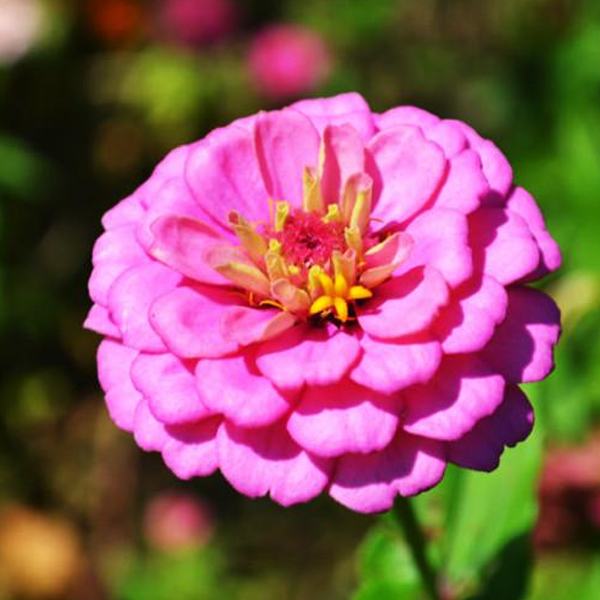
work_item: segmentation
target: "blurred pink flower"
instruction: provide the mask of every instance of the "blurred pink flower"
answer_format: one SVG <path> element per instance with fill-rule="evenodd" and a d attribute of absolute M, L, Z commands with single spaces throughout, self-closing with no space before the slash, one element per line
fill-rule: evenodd
<path fill-rule="evenodd" d="M 161 0 L 158 15 L 158 28 L 163 35 L 170 40 L 190 47 L 200 47 L 220 41 L 236 27 L 238 15 L 235 4 L 230 0 Z"/>
<path fill-rule="evenodd" d="M 171 551 L 184 550 L 205 545 L 211 537 L 213 529 L 213 521 L 211 512 L 205 502 L 190 494 L 178 492 L 165 492 L 153 498 L 146 508 L 144 516 L 144 533 L 149 543 L 156 548 L 165 551 Z"/>
<path fill-rule="evenodd" d="M 26 54 L 33 47 L 39 36 L 44 22 L 44 12 L 39 0 L 0 0 L 0 65 L 13 63 Z"/>
<path fill-rule="evenodd" d="M 314 89 L 326 79 L 330 70 L 330 56 L 324 41 L 316 32 L 294 25 L 276 25 L 268 28 L 257 34 L 251 45 L 249 59 L 249 68 L 255 84 L 265 95 L 274 98 L 285 98 L 301 95 Z"/>
<path fill-rule="evenodd" d="M 95 245 L 90 290 L 94 303 L 85 325 L 106 336 L 98 351 L 99 376 L 111 417 L 119 427 L 132 432 L 142 449 L 160 451 L 167 465 L 181 478 L 208 475 L 219 469 L 239 492 L 254 497 L 267 494 L 283 505 L 307 501 L 324 491 L 354 511 L 373 512 L 390 508 L 397 494 L 410 496 L 438 484 L 449 461 L 470 469 L 494 470 L 504 449 L 528 436 L 534 421 L 531 408 L 518 383 L 542 380 L 553 368 L 552 348 L 559 336 L 559 312 L 550 297 L 525 285 L 560 266 L 560 254 L 531 195 L 513 184 L 511 167 L 497 147 L 462 122 L 441 119 L 415 107 L 398 107 L 381 114 L 373 113 L 362 97 L 354 93 L 297 103 L 288 108 L 244 118 L 168 155 L 145 184 L 103 216 L 105 231 Z"/>

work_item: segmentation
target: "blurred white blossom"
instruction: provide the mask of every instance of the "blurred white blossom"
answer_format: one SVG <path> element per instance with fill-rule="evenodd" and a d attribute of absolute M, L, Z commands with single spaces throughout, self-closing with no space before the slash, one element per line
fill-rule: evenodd
<path fill-rule="evenodd" d="M 43 7 L 39 0 L 0 0 L 0 64 L 7 65 L 14 63 L 27 53 L 36 42 L 41 31 L 44 18 L 44 12 Z"/>

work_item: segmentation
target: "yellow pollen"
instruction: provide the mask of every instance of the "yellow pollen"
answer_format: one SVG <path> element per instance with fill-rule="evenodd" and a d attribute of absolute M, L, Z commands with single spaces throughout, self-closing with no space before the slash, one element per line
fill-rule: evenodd
<path fill-rule="evenodd" d="M 349 321 L 349 311 L 348 302 L 370 298 L 373 295 L 371 291 L 365 287 L 359 285 L 349 287 L 347 282 L 343 275 L 337 274 L 334 281 L 330 276 L 323 272 L 318 273 L 318 279 L 324 293 L 316 298 L 312 304 L 309 310 L 310 315 L 320 314 L 324 317 L 330 314 L 333 308 L 336 318 L 343 323 Z"/>

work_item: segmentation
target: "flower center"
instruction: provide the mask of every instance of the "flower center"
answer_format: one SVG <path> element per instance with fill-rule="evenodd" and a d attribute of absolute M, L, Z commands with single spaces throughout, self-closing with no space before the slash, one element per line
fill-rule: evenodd
<path fill-rule="evenodd" d="M 348 179 L 342 197 L 338 202 L 326 205 L 321 195 L 320 176 L 306 168 L 304 178 L 304 198 L 302 208 L 293 208 L 285 201 L 271 202 L 271 223 L 259 225 L 248 222 L 239 213 L 232 211 L 229 216 L 229 224 L 240 241 L 241 249 L 226 247 L 217 248 L 210 261 L 214 268 L 247 293 L 248 301 L 252 306 L 274 306 L 292 313 L 299 319 L 318 317 L 344 323 L 353 318 L 356 303 L 372 297 L 374 288 L 388 278 L 407 254 L 410 240 L 406 234 L 396 233 L 379 241 L 369 230 L 372 182 L 366 174 L 358 174 Z"/>

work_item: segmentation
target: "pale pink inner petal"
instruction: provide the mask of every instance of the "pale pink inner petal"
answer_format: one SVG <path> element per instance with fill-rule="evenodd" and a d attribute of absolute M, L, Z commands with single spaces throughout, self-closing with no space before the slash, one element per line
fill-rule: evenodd
<path fill-rule="evenodd" d="M 231 353 L 238 349 L 238 343 L 224 337 L 220 319 L 227 307 L 235 304 L 241 300 L 232 292 L 204 286 L 194 288 L 186 286 L 178 288 L 154 302 L 150 311 L 150 321 L 169 349 L 181 358 L 216 357 Z"/>
<path fill-rule="evenodd" d="M 297 206 L 301 206 L 303 194 L 303 172 L 305 167 L 317 168 L 320 142 L 318 133 L 308 118 L 296 110 L 288 109 L 266 113 L 258 117 L 255 128 L 255 142 L 256 152 L 267 191 L 271 199 L 288 201 Z"/>
<path fill-rule="evenodd" d="M 361 337 L 360 344 L 363 350 L 363 355 L 358 365 L 352 370 L 350 378 L 357 383 L 386 394 L 391 394 L 411 385 L 428 381 L 436 371 L 440 363 L 442 354 L 439 342 L 431 339 L 407 339 L 400 342 L 379 340 L 366 334 Z"/>
<path fill-rule="evenodd" d="M 391 443 L 381 451 L 365 455 L 355 454 L 348 454 L 338 459 L 338 464 L 330 490 L 330 495 L 340 503 L 354 510 L 365 513 L 381 512 L 391 508 L 396 495 L 412 496 L 432 487 L 442 479 L 446 464 L 444 449 L 442 443 L 409 435 L 400 431 Z"/>
<path fill-rule="evenodd" d="M 334 327 L 315 328 L 310 326 L 296 326 L 275 339 L 260 345 L 257 351 L 256 363 L 261 372 L 281 389 L 297 389 L 305 385 L 328 385 L 341 380 L 360 355 L 360 345 L 356 337 Z"/>
<path fill-rule="evenodd" d="M 434 439 L 445 440 L 453 440 L 458 439 L 473 427 L 481 419 L 492 413 L 502 401 L 504 390 L 504 379 L 474 355 L 446 356 L 435 377 L 430 383 L 409 389 L 404 394 L 404 411 L 402 428 L 410 433 Z"/>
<path fill-rule="evenodd" d="M 445 176 L 446 160 L 442 151 L 436 144 L 427 141 L 420 129 L 406 125 L 383 131 L 376 135 L 369 143 L 367 147 L 368 152 L 373 161 L 367 170 L 374 182 L 374 207 L 372 213 L 373 219 L 379 219 L 388 225 L 400 224 L 416 214 L 432 197 Z"/>
<path fill-rule="evenodd" d="M 326 203 L 337 203 L 342 196 L 345 183 L 351 175 L 363 172 L 365 159 L 364 146 L 356 130 L 350 124 L 341 126 L 327 126 L 324 132 L 322 146 L 324 165 L 321 185 L 323 197 Z"/>
<path fill-rule="evenodd" d="M 256 342 L 265 341 L 278 336 L 292 327 L 296 322 L 296 318 L 291 312 L 284 312 L 277 309 L 261 309 L 242 306 L 236 306 L 224 310 L 221 319 L 220 327 L 225 339 L 231 340 L 242 346 L 246 346 Z"/>
<path fill-rule="evenodd" d="M 367 388 L 363 388 L 347 380 L 334 385 L 319 387 L 313 386 L 306 389 L 300 402 L 290 417 L 287 426 L 289 432 L 293 439 L 304 448 L 317 455 L 327 457 L 339 456 L 347 452 L 370 452 L 381 449 L 387 445 L 394 436 L 398 423 L 398 404 L 394 400 Z"/>
<path fill-rule="evenodd" d="M 441 307 L 447 303 L 449 298 L 448 288 L 441 274 L 432 267 L 419 267 L 378 287 L 373 298 L 358 311 L 358 321 L 362 328 L 370 335 L 384 339 L 393 339 L 423 331 L 435 320 Z"/>
<path fill-rule="evenodd" d="M 448 444 L 448 459 L 462 467 L 486 471 L 491 471 L 498 467 L 501 455 L 505 446 L 513 446 L 527 438 L 533 427 L 534 419 L 533 410 L 524 393 L 516 386 L 508 386 L 503 401 L 494 413 L 482 420 L 469 432 L 459 440 L 452 442 Z"/>
<path fill-rule="evenodd" d="M 484 351 L 487 362 L 495 367 L 511 383 L 529 382 L 541 380 L 549 374 L 554 367 L 553 348 L 557 342 L 560 334 L 560 314 L 556 305 L 550 297 L 540 291 L 524 287 L 513 287 L 508 289 L 508 305 L 506 318 L 498 327 L 494 336 Z"/>
<path fill-rule="evenodd" d="M 292 409 L 296 394 L 280 392 L 271 382 L 260 373 L 249 357 L 240 355 L 227 358 L 199 360 L 196 369 L 197 387 L 203 403 L 215 412 L 222 414 L 231 422 L 243 427 L 262 427 L 276 421 Z"/>
<path fill-rule="evenodd" d="M 296 444 L 290 437 L 281 423 L 262 429 L 250 429 L 237 427 L 230 423 L 225 423 L 221 426 L 218 436 L 218 443 L 221 471 L 234 488 L 250 497 L 260 497 L 269 493 L 273 499 L 285 506 L 307 501 L 320 494 L 328 482 L 333 465 L 332 461 L 312 456 Z"/>

